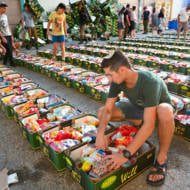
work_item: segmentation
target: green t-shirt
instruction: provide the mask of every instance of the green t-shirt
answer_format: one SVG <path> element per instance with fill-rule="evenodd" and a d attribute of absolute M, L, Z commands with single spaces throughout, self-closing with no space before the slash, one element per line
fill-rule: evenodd
<path fill-rule="evenodd" d="M 163 80 L 155 74 L 147 71 L 138 71 L 138 79 L 136 85 L 132 88 L 127 88 L 125 82 L 118 84 L 112 82 L 111 85 L 108 98 L 112 98 L 117 97 L 120 92 L 123 91 L 126 95 L 132 104 L 145 108 L 146 107 L 150 107 L 159 105 L 161 103 L 168 103 L 172 105 L 170 97 L 168 91 L 167 87 Z"/>

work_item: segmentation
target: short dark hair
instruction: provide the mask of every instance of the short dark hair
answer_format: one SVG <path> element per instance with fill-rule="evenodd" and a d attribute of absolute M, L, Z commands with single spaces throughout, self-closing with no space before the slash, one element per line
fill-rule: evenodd
<path fill-rule="evenodd" d="M 132 67 L 132 66 L 129 60 L 120 50 L 116 50 L 112 56 L 113 57 L 108 58 L 104 58 L 101 64 L 102 69 L 103 68 L 107 68 L 110 67 L 110 69 L 114 71 L 118 71 L 118 69 L 122 66 L 124 66 L 128 68 L 129 69 L 133 68 Z"/>
<path fill-rule="evenodd" d="M 60 7 L 60 9 L 64 9 L 65 11 L 66 7 L 65 4 L 61 3 L 60 2 L 56 8 L 56 12 Z"/>
<path fill-rule="evenodd" d="M 24 5 L 24 9 L 25 7 L 30 8 L 29 4 L 25 3 Z"/>
<path fill-rule="evenodd" d="M 119 11 L 119 15 L 123 14 L 125 11 L 125 7 L 121 7 L 123 8 Z"/>
<path fill-rule="evenodd" d="M 125 7 L 130 8 L 130 4 L 126 4 L 128 5 Z"/>
<path fill-rule="evenodd" d="M 156 8 L 154 6 L 153 11 L 154 14 L 156 12 Z"/>
<path fill-rule="evenodd" d="M 136 6 L 133 6 L 132 9 L 133 11 L 136 10 Z"/>
<path fill-rule="evenodd" d="M 0 3 L 0 7 L 8 7 L 8 4 L 7 6 L 6 2 L 1 1 Z"/>

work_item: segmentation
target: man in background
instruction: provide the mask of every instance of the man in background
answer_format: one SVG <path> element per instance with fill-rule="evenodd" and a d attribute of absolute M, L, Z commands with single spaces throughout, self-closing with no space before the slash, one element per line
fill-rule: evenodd
<path fill-rule="evenodd" d="M 33 42 L 32 37 L 34 37 L 34 40 L 36 49 L 38 49 L 38 39 L 36 30 L 34 22 L 35 18 L 36 19 L 33 14 L 30 10 L 30 8 L 28 4 L 24 4 L 24 10 L 25 10 L 22 17 L 22 26 L 24 30 L 24 27 L 26 27 L 27 30 L 30 38 L 30 41 L 31 43 L 29 48 L 31 48 L 32 42 L 32 40 Z M 24 25 L 25 23 L 25 26 Z"/>
<path fill-rule="evenodd" d="M 130 31 L 131 21 L 131 15 L 130 4 L 127 4 L 126 9 L 124 13 L 124 19 L 125 27 L 124 34 L 124 38 L 126 38 L 126 36 L 130 35 Z"/>
<path fill-rule="evenodd" d="M 144 11 L 142 16 L 144 29 L 144 33 L 142 34 L 147 34 L 148 33 L 148 29 L 149 21 L 150 11 L 146 8 L 148 7 L 144 7 Z"/>
<path fill-rule="evenodd" d="M 180 38 L 180 34 L 182 27 L 184 30 L 184 40 L 186 40 L 186 38 L 188 30 L 188 22 L 190 14 L 190 4 L 188 4 L 188 6 L 180 11 L 179 15 L 178 16 L 178 39 Z"/>
<path fill-rule="evenodd" d="M 2 44 L 6 50 L 3 60 L 3 64 L 6 65 L 7 65 L 8 58 L 10 62 L 10 66 L 15 66 L 14 62 L 13 61 L 13 48 L 15 48 L 14 45 L 14 39 L 12 34 L 10 28 L 8 21 L 7 15 L 5 14 L 8 6 L 5 2 L 0 2 L 0 37 L 2 40 Z"/>
<path fill-rule="evenodd" d="M 87 23 L 88 17 L 86 13 L 84 8 L 80 8 L 82 9 L 79 9 L 79 19 L 80 33 L 80 44 L 84 42 L 83 41 L 85 40 L 85 27 Z"/>

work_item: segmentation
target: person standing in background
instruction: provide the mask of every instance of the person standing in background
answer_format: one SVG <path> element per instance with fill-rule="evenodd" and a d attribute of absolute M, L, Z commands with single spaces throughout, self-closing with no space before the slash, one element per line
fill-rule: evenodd
<path fill-rule="evenodd" d="M 36 19 L 33 14 L 30 10 L 30 8 L 28 4 L 24 4 L 24 12 L 22 18 L 22 26 L 23 30 L 26 28 L 28 32 L 30 40 L 30 45 L 29 49 L 31 48 L 32 44 L 32 37 L 34 37 L 34 40 L 36 49 L 38 49 L 38 38 L 35 25 L 34 23 L 34 19 L 35 21 Z M 23 41 L 25 40 L 24 38 Z"/>
<path fill-rule="evenodd" d="M 148 33 L 148 29 L 149 21 L 150 11 L 146 8 L 148 7 L 144 7 L 144 11 L 142 16 L 143 18 L 141 19 L 143 19 L 144 33 L 142 34 L 147 34 Z"/>
<path fill-rule="evenodd" d="M 161 35 L 165 27 L 165 9 L 163 8 L 161 8 L 160 13 L 158 15 L 158 34 L 160 34 Z"/>
<path fill-rule="evenodd" d="M 136 10 L 136 6 L 134 6 L 132 7 L 131 18 L 131 29 L 130 27 L 131 31 L 131 36 L 133 39 L 136 35 L 136 27 L 137 19 Z"/>
<path fill-rule="evenodd" d="M 180 37 L 180 33 L 183 26 L 184 32 L 184 40 L 186 40 L 187 33 L 188 29 L 188 22 L 190 14 L 190 4 L 188 4 L 188 6 L 180 11 L 179 15 L 178 16 L 178 40 Z"/>
<path fill-rule="evenodd" d="M 130 35 L 130 24 L 131 26 L 130 21 L 130 14 L 131 16 L 130 4 L 127 4 L 126 9 L 124 13 L 124 22 L 125 26 L 124 33 L 124 38 L 126 38 L 126 36 Z"/>
<path fill-rule="evenodd" d="M 118 22 L 119 36 L 119 40 L 120 42 L 123 38 L 123 29 L 125 28 L 124 19 L 124 14 L 125 8 L 124 7 L 119 11 L 118 18 Z"/>
<path fill-rule="evenodd" d="M 87 23 L 88 17 L 86 13 L 85 12 L 84 8 L 80 8 L 82 9 L 79 9 L 79 19 L 80 33 L 80 44 L 83 43 L 83 42 L 85 38 L 85 27 Z"/>
<path fill-rule="evenodd" d="M 154 30 L 158 32 L 158 14 L 156 12 L 156 8 L 153 8 L 153 11 L 151 16 L 152 24 L 152 36 L 154 34 Z"/>
<path fill-rule="evenodd" d="M 55 12 L 52 12 L 50 16 L 49 17 L 48 25 L 47 30 L 47 36 L 51 35 L 50 34 L 50 30 L 49 32 L 50 26 L 52 23 L 52 39 L 54 48 L 53 49 L 53 59 L 57 58 L 56 57 L 57 50 L 58 48 L 58 44 L 60 44 L 60 46 L 62 53 L 62 59 L 64 62 L 65 58 L 65 45 L 64 47 L 65 38 L 67 37 L 66 20 L 66 15 L 64 14 L 66 7 L 63 3 L 60 3 L 57 7 Z"/>
<path fill-rule="evenodd" d="M 6 50 L 6 52 L 3 59 L 3 64 L 6 65 L 9 58 L 10 64 L 10 66 L 15 66 L 15 63 L 13 61 L 13 48 L 15 48 L 14 43 L 14 39 L 12 34 L 10 28 L 8 21 L 7 15 L 5 14 L 8 6 L 5 2 L 0 2 L 0 37 L 2 40 L 2 44 Z"/>

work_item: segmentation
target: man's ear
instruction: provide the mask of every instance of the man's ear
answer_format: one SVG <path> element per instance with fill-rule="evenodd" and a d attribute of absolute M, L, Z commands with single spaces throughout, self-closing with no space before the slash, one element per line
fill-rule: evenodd
<path fill-rule="evenodd" d="M 122 73 L 126 71 L 128 69 L 124 66 L 121 66 L 118 71 L 118 73 Z"/>

